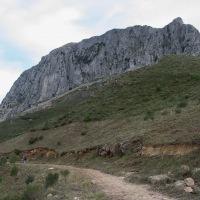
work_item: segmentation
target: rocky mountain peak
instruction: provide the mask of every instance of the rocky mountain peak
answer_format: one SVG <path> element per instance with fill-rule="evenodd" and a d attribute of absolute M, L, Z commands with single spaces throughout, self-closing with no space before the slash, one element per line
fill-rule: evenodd
<path fill-rule="evenodd" d="M 21 114 L 26 110 L 30 109 L 34 106 L 36 107 L 41 103 L 66 92 L 83 84 L 87 83 L 113 75 L 122 73 L 127 70 L 133 70 L 146 65 L 151 65 L 164 55 L 177 54 L 199 56 L 200 54 L 200 32 L 191 25 L 184 24 L 182 19 L 178 17 L 169 24 L 162 28 L 153 28 L 149 26 L 139 26 L 129 27 L 125 29 L 114 29 L 102 35 L 86 39 L 78 43 L 71 43 L 63 46 L 52 51 L 47 55 L 43 57 L 39 63 L 35 66 L 21 74 L 14 84 L 11 89 L 2 102 L 0 106 L 0 119 L 2 120 L 6 118 L 16 116 Z"/>
<path fill-rule="evenodd" d="M 172 23 L 177 24 L 183 25 L 184 24 L 182 18 L 178 17 L 176 18 L 172 21 Z"/>

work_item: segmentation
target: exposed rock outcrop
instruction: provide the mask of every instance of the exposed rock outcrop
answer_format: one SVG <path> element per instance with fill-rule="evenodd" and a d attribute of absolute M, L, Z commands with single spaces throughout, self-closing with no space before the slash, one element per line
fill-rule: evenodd
<path fill-rule="evenodd" d="M 129 27 L 125 29 L 113 29 L 100 36 L 84 40 L 79 43 L 71 43 L 54 50 L 42 58 L 39 64 L 22 73 L 2 102 L 0 106 L 0 119 L 2 120 L 8 117 L 19 115 L 24 111 L 39 103 L 50 99 L 60 94 L 62 94 L 82 84 L 94 81 L 98 79 L 104 78 L 114 74 L 119 74 L 127 70 L 138 69 L 136 68 L 155 63 L 158 59 L 164 55 L 173 54 L 178 54 L 200 56 L 200 32 L 192 26 L 184 24 L 181 18 L 177 18 L 163 28 L 153 28 L 149 26 L 139 26 Z"/>

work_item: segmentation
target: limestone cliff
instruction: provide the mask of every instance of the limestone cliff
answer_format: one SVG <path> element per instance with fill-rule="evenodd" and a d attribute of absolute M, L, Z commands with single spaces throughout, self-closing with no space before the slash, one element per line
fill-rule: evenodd
<path fill-rule="evenodd" d="M 79 43 L 72 43 L 65 45 L 50 52 L 48 55 L 44 56 L 38 64 L 30 69 L 22 73 L 2 102 L 0 106 L 0 119 L 4 119 L 8 117 L 19 115 L 23 111 L 28 109 L 34 105 L 47 100 L 64 93 L 80 85 L 115 74 L 121 73 L 127 70 L 131 70 L 140 67 L 153 64 L 161 57 L 168 54 L 179 54 L 199 56 L 200 54 L 200 32 L 192 26 L 184 24 L 181 18 L 177 18 L 163 28 L 153 28 L 149 26 L 139 26 L 129 27 L 125 29 L 114 29 L 109 31 L 102 35 L 83 40 Z"/>

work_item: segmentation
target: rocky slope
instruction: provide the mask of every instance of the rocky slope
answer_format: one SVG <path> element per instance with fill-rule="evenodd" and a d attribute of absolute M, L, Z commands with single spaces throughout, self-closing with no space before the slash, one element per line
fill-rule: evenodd
<path fill-rule="evenodd" d="M 113 75 L 121 73 L 127 70 L 132 70 L 147 65 L 151 65 L 164 55 L 173 54 L 179 54 L 199 56 L 200 54 L 200 32 L 192 26 L 184 24 L 181 18 L 176 18 L 169 24 L 162 28 L 153 28 L 149 26 L 139 26 L 129 27 L 125 29 L 113 29 L 100 36 L 93 37 L 89 39 L 84 40 L 79 43 L 71 43 L 54 50 L 46 56 L 42 57 L 41 61 L 35 66 L 21 74 L 20 76 L 2 102 L 0 106 L 0 120 L 10 117 L 18 115 L 24 111 L 39 103 L 50 99 L 60 94 L 62 94 L 80 85 Z"/>

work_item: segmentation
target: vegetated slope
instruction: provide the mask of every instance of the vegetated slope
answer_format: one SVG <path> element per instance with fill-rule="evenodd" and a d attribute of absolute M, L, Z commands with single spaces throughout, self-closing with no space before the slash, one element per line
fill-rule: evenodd
<path fill-rule="evenodd" d="M 79 43 L 75 44 L 70 43 L 52 51 L 49 55 L 42 57 L 40 63 L 32 68 L 24 72 L 15 83 L 2 102 L 0 106 L 0 120 L 19 115 L 24 111 L 37 105 L 37 104 L 55 97 L 81 85 L 87 83 L 116 74 L 120 74 L 127 70 L 154 64 L 158 59 L 165 55 L 176 54 L 199 56 L 200 54 L 200 32 L 191 25 L 184 24 L 181 18 L 177 18 L 163 28 L 153 28 L 149 26 L 139 26 L 129 27 L 125 29 L 116 29 L 109 31 L 102 35 L 84 40 Z"/>
<path fill-rule="evenodd" d="M 135 135 L 144 135 L 144 139 L 150 143 L 159 143 L 188 142 L 199 141 L 199 121 L 200 71 L 200 58 L 196 57 L 182 56 L 177 56 L 173 55 L 164 57 L 155 65 L 151 67 L 147 67 L 125 73 L 121 75 L 111 77 L 104 81 L 96 83 L 89 87 L 83 87 L 68 94 L 54 101 L 51 108 L 16 118 L 11 119 L 0 123 L 0 141 L 2 142 L 21 134 L 28 132 L 25 137 L 20 135 L 19 146 L 24 144 L 23 148 L 28 147 L 28 139 L 33 135 L 37 136 L 44 135 L 45 139 L 37 144 L 52 148 L 55 147 L 63 151 L 73 149 L 110 142 L 118 141 L 124 138 L 129 138 Z M 67 145 L 61 146 L 56 146 L 55 140 L 64 142 Z M 13 149 L 18 140 L 13 139 Z M 182 137 L 189 134 L 191 137 Z"/>
<path fill-rule="evenodd" d="M 187 176 L 194 179 L 196 188 L 195 193 L 186 194 L 183 189 L 177 189 L 174 183 L 167 185 L 156 185 L 154 189 L 159 190 L 172 197 L 183 199 L 199 199 L 200 175 L 199 169 L 200 163 L 200 156 L 199 152 L 200 142 L 199 126 L 200 116 L 200 106 L 199 102 L 200 92 L 200 57 L 180 56 L 173 55 L 162 58 L 156 65 L 139 69 L 135 71 L 130 71 L 120 75 L 111 77 L 101 82 L 94 83 L 93 85 L 79 88 L 52 102 L 51 108 L 6 121 L 0 123 L 1 142 L 0 149 L 0 153 L 8 152 L 14 149 L 22 150 L 27 149 L 32 149 L 36 147 L 45 147 L 56 150 L 61 156 L 56 160 L 36 155 L 40 162 L 50 161 L 93 168 L 112 174 L 123 175 L 128 172 L 127 180 L 131 182 L 148 183 L 148 177 L 153 175 L 164 174 L 168 174 L 174 182 L 182 180 L 186 177 L 181 168 L 182 165 L 187 165 L 191 169 Z M 140 154 L 131 150 L 121 157 L 115 156 L 109 158 L 97 155 L 96 151 L 92 151 L 82 156 L 78 157 L 73 154 L 62 154 L 74 150 L 79 150 L 103 144 L 121 142 L 133 138 L 142 138 L 142 143 L 143 147 L 150 147 L 151 151 L 146 154 Z M 177 156 L 177 154 L 164 154 L 168 150 L 173 151 L 180 147 L 183 152 L 182 156 Z M 33 144 L 29 144 L 30 138 L 39 138 L 43 136 L 43 140 L 38 140 Z M 157 150 L 161 147 L 164 149 L 158 154 L 154 154 Z M 188 153 L 187 148 L 193 149 L 193 151 Z M 152 150 L 153 154 L 157 156 L 151 156 Z M 197 146 L 198 149 L 192 148 Z"/>

